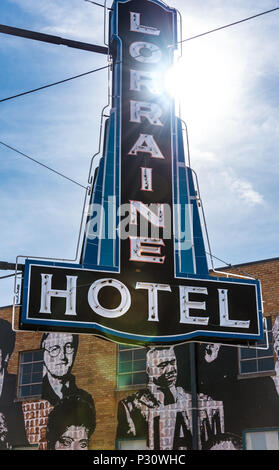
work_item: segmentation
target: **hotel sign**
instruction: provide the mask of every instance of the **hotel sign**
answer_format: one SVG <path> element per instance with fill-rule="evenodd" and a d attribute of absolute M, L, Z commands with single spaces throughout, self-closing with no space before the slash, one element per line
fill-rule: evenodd
<path fill-rule="evenodd" d="M 120 342 L 136 344 L 172 344 L 191 340 L 226 341 L 257 340 L 262 338 L 261 296 L 259 280 L 209 276 L 193 173 L 185 163 L 181 122 L 175 115 L 173 101 L 163 87 L 164 72 L 172 65 L 176 41 L 176 11 L 158 0 L 115 0 L 110 17 L 110 51 L 113 61 L 113 98 L 110 116 L 106 123 L 104 150 L 92 189 L 80 264 L 68 264 L 27 259 L 25 265 L 22 293 L 21 330 L 70 331 L 95 334 Z"/>

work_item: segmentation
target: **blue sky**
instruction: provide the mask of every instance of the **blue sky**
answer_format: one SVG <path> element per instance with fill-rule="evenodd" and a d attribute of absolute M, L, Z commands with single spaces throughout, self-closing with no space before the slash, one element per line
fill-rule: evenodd
<path fill-rule="evenodd" d="M 279 256 L 278 243 L 279 220 L 277 206 L 278 195 L 279 112 L 278 11 L 183 44 L 183 56 L 180 62 L 180 75 L 183 79 L 180 88 L 181 115 L 188 127 L 192 167 L 198 174 L 200 188 L 213 255 L 232 264 L 242 263 Z M 87 181 L 91 157 L 98 149 L 99 130 L 101 109 L 107 104 L 108 73 L 104 71 L 0 104 L 0 140 L 37 159 L 85 185 Z M 0 209 L 2 218 L 0 234 L 1 249 L 0 260 L 15 262 L 18 255 L 73 259 L 75 254 L 84 195 L 84 190 L 9 150 L 0 145 Z M 0 34 L 0 99 L 106 65 L 107 56 Z M 81 0 L 0 0 L 0 23 L 91 43 L 103 45 L 103 9 Z M 278 6 L 278 2 L 271 0 L 174 0 L 169 4 L 181 12 L 183 20 L 182 39 L 204 32 Z M 12 280 L 0 280 L 0 306 L 12 304 Z M 218 267 L 223 264 L 216 261 L 214 266 Z M 2 271 L 0 275 L 10 274 Z"/>

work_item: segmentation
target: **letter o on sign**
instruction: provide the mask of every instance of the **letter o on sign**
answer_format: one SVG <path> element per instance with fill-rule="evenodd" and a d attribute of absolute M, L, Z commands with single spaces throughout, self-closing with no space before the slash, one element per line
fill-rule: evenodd
<path fill-rule="evenodd" d="M 130 55 L 136 60 L 140 62 L 147 63 L 157 63 L 161 61 L 162 55 L 160 48 L 155 44 L 148 42 L 143 42 L 137 41 L 139 42 L 134 42 L 130 44 L 129 51 Z"/>
<path fill-rule="evenodd" d="M 97 314 L 107 318 L 116 318 L 121 316 L 126 313 L 129 309 L 131 305 L 131 298 L 130 293 L 127 287 L 121 282 L 117 280 L 113 279 L 101 279 L 94 282 L 91 286 L 88 292 L 88 301 L 91 308 Z M 119 292 L 121 296 L 121 301 L 118 307 L 113 309 L 109 309 L 105 308 L 99 303 L 98 296 L 99 291 L 104 287 L 112 287 L 116 288 Z"/>

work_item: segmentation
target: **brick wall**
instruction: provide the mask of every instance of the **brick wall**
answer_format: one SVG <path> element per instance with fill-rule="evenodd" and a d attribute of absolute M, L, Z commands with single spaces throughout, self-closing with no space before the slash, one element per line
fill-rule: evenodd
<path fill-rule="evenodd" d="M 72 371 L 76 378 L 77 386 L 91 394 L 95 402 L 97 421 L 96 429 L 91 439 L 89 449 L 106 449 L 110 450 L 115 448 L 115 434 L 117 418 L 117 409 L 115 397 L 115 393 L 117 381 L 117 344 L 99 338 L 92 335 L 79 335 L 79 344 L 77 353 Z M 39 444 L 40 449 L 46 449 L 45 433 L 46 429 L 47 417 L 52 408 L 47 402 L 40 400 L 30 400 L 22 402 L 28 439 L 31 444 Z M 16 333 L 16 340 L 14 352 L 9 362 L 8 372 L 18 374 L 19 351 L 39 349 L 42 333 L 32 332 L 24 332 L 20 331 Z M 0 308 L 0 317 L 12 323 L 12 307 Z M 15 322 L 17 325 L 17 314 Z"/>
<path fill-rule="evenodd" d="M 266 260 L 233 267 L 220 268 L 220 271 L 230 272 L 236 274 L 246 276 L 252 276 L 261 281 L 264 311 L 264 316 L 273 316 L 273 321 L 278 314 L 279 316 L 279 257 L 278 259 Z M 218 274 L 210 273 L 214 276 Z"/>
<path fill-rule="evenodd" d="M 93 396 L 95 402 L 97 418 L 97 426 L 90 443 L 89 449 L 106 449 L 111 450 L 115 448 L 115 437 L 117 422 L 117 412 L 118 402 L 136 390 L 117 391 L 117 345 L 109 341 L 90 335 L 79 335 L 79 346 L 73 369 L 76 380 L 77 386 L 85 390 Z M 275 318 L 279 313 L 279 259 L 269 260 L 228 268 L 222 268 L 221 271 L 242 275 L 249 275 L 261 280 L 264 304 L 264 314 Z M 48 413 L 53 409 L 46 401 L 42 400 L 22 402 L 27 434 L 30 444 L 38 444 L 40 449 L 46 449 L 45 433 Z M 9 362 L 8 371 L 14 374 L 18 374 L 18 353 L 22 351 L 39 349 L 42 333 L 32 332 L 17 332 L 14 352 Z M 12 322 L 12 307 L 1 307 L 0 317 Z M 210 274 L 217 275 L 215 272 Z"/>

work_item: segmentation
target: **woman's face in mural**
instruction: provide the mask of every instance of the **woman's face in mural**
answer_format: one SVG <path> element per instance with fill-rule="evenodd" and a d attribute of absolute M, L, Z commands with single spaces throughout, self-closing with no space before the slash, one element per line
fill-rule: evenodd
<path fill-rule="evenodd" d="M 88 450 L 88 430 L 83 426 L 76 426 L 72 425 L 66 429 L 66 430 L 62 435 L 55 445 L 55 450 Z"/>
<path fill-rule="evenodd" d="M 176 357 L 174 352 L 172 348 L 167 349 L 157 350 L 151 351 L 148 355 L 148 365 L 149 378 L 153 379 L 153 382 L 158 386 L 163 388 L 168 387 L 175 385 L 177 378 L 177 366 Z"/>
<path fill-rule="evenodd" d="M 75 352 L 73 341 L 73 336 L 70 334 L 50 333 L 47 337 L 43 344 L 44 350 L 44 363 L 46 368 L 51 375 L 58 378 L 65 376 L 69 373 L 73 365 L 73 363 Z"/>
<path fill-rule="evenodd" d="M 233 442 L 231 441 L 224 441 L 213 445 L 210 450 L 238 450 L 235 446 Z"/>

